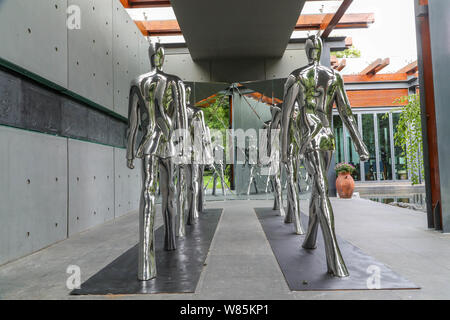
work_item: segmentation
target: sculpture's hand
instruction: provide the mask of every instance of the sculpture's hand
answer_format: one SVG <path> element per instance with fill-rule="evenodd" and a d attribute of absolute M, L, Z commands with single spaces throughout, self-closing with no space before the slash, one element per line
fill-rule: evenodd
<path fill-rule="evenodd" d="M 369 155 L 364 153 L 365 154 L 360 154 L 360 161 L 364 162 L 369 160 Z"/>
<path fill-rule="evenodd" d="M 127 167 L 130 169 L 134 169 L 134 160 L 132 159 L 128 159 L 127 162 Z"/>

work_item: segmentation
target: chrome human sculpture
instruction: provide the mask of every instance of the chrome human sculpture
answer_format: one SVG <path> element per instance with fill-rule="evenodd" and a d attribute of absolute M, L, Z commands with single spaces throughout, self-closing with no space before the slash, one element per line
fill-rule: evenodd
<path fill-rule="evenodd" d="M 130 169 L 134 169 L 134 158 L 141 158 L 143 163 L 142 178 L 143 182 L 139 212 L 139 237 L 138 280 L 149 280 L 156 276 L 154 233 L 155 199 L 157 188 L 157 176 L 159 168 L 159 183 L 162 201 L 162 210 L 165 228 L 164 246 L 165 250 L 176 250 L 176 194 L 174 177 L 175 169 L 174 161 L 176 157 L 182 157 L 182 147 L 181 152 L 175 147 L 176 129 L 187 129 L 187 121 L 185 89 L 184 83 L 179 77 L 167 74 L 162 71 L 164 60 L 164 50 L 159 43 L 155 44 L 151 43 L 149 47 L 149 56 L 151 64 L 151 71 L 138 77 L 132 81 L 130 93 L 128 135 L 127 148 L 127 165 Z M 143 135 L 135 151 L 138 130 L 139 126 L 142 130 Z M 185 142 L 187 138 L 182 134 L 180 138 Z"/>
<path fill-rule="evenodd" d="M 253 152 L 257 153 L 257 149 L 256 145 L 250 144 L 248 148 L 246 149 L 245 150 L 246 163 L 245 164 L 249 166 L 250 169 L 249 176 L 248 186 L 247 195 L 250 195 L 251 189 L 252 184 L 253 184 L 256 192 L 258 195 L 258 188 L 256 179 L 257 169 L 257 163 L 253 163 L 252 159 L 250 159 L 250 153 Z"/>
<path fill-rule="evenodd" d="M 212 164 L 213 174 L 212 178 L 213 180 L 213 187 L 212 194 L 216 196 L 217 182 L 218 178 L 220 179 L 221 183 L 222 193 L 225 198 L 226 194 L 226 190 L 225 188 L 226 184 L 224 174 L 224 162 L 223 157 L 224 151 L 224 147 L 219 145 L 216 145 L 213 149 L 214 158 L 215 160 L 213 166 Z M 218 156 L 222 154 L 222 157 Z"/>
<path fill-rule="evenodd" d="M 328 185 L 327 174 L 335 147 L 335 140 L 331 126 L 333 105 L 335 102 L 340 116 L 350 134 L 361 161 L 367 161 L 369 156 L 368 151 L 358 131 L 356 121 L 351 111 L 351 107 L 345 90 L 343 78 L 337 71 L 319 64 L 322 50 L 322 40 L 317 36 L 311 36 L 306 40 L 305 49 L 309 64 L 292 72 L 289 76 L 285 85 L 284 102 L 282 110 L 282 127 L 281 137 L 282 159 L 283 163 L 289 163 L 290 147 L 292 143 L 297 150 L 298 154 L 303 155 L 306 168 L 312 179 L 312 190 L 309 211 L 309 223 L 307 233 L 302 246 L 306 249 L 315 249 L 318 229 L 320 223 L 324 238 L 328 272 L 337 277 L 344 277 L 349 275 L 338 245 L 335 234 L 333 210 L 328 197 Z M 299 112 L 297 117 L 293 116 L 293 111 L 297 103 Z"/>
<path fill-rule="evenodd" d="M 268 179 L 266 185 L 266 193 L 269 181 L 270 181 L 274 196 L 273 210 L 279 210 L 281 216 L 286 216 L 283 204 L 282 194 L 281 175 L 281 164 L 280 159 L 279 140 L 279 136 L 272 137 L 274 130 L 279 130 L 281 125 L 281 108 L 278 106 L 271 106 L 271 119 L 267 126 L 268 131 L 267 132 L 267 151 L 270 158 L 269 162 L 270 164 Z"/>
<path fill-rule="evenodd" d="M 294 142 L 299 140 L 299 128 L 297 122 L 299 114 L 299 110 L 298 103 L 294 103 L 289 120 L 289 129 L 291 140 L 289 145 L 287 161 L 283 161 L 286 172 L 287 194 L 288 203 L 287 210 L 284 221 L 286 223 L 294 223 L 295 229 L 295 233 L 301 235 L 305 233 L 301 220 L 299 191 L 299 173 L 298 175 L 300 153 L 299 152 L 299 146 Z"/>
<path fill-rule="evenodd" d="M 188 106 L 189 130 L 191 140 L 193 144 L 189 161 L 186 170 L 186 176 L 188 185 L 187 194 L 187 199 L 188 213 L 187 224 L 192 225 L 199 216 L 199 201 L 203 201 L 202 192 L 202 186 L 199 180 L 203 180 L 203 175 L 199 176 L 201 171 L 200 167 L 205 164 L 209 164 L 213 162 L 211 147 L 211 141 L 209 132 L 206 126 L 203 111 L 199 108 L 192 106 Z"/>

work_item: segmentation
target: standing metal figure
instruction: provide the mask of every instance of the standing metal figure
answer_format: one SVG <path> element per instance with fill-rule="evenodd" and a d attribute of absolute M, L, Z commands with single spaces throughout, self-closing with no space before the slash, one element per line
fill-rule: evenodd
<path fill-rule="evenodd" d="M 267 192 L 269 181 L 273 190 L 274 199 L 273 210 L 280 210 L 280 216 L 285 216 L 285 212 L 283 204 L 282 194 L 281 175 L 281 169 L 279 141 L 280 136 L 275 134 L 276 130 L 279 130 L 281 125 L 281 108 L 277 106 L 271 106 L 271 120 L 267 123 L 266 127 L 267 131 L 267 150 L 269 158 L 269 163 L 270 167 L 266 185 L 266 192 Z"/>
<path fill-rule="evenodd" d="M 306 40 L 305 49 L 309 64 L 291 73 L 288 78 L 285 85 L 284 104 L 282 110 L 282 162 L 289 163 L 289 147 L 292 142 L 299 150 L 299 154 L 304 155 L 306 167 L 313 180 L 312 191 L 310 202 L 308 230 L 303 245 L 307 249 L 314 249 L 316 245 L 317 231 L 320 223 L 324 238 L 328 271 L 335 276 L 344 277 L 349 275 L 337 243 L 335 232 L 333 211 L 328 196 L 328 185 L 327 174 L 335 147 L 335 140 L 331 126 L 333 104 L 336 103 L 337 109 L 352 138 L 361 161 L 367 161 L 369 153 L 358 131 L 356 121 L 351 111 L 342 76 L 336 71 L 320 64 L 320 59 L 322 48 L 322 40 L 316 36 L 311 36 Z M 292 112 L 297 102 L 300 114 L 293 121 Z M 292 122 L 298 125 L 293 131 Z"/>
<path fill-rule="evenodd" d="M 185 87 L 181 79 L 176 76 L 165 74 L 162 70 L 164 59 L 164 49 L 158 44 L 150 44 L 149 54 L 152 70 L 148 73 L 140 76 L 132 82 L 130 92 L 129 116 L 127 154 L 127 165 L 130 169 L 134 168 L 134 159 L 139 158 L 143 159 L 142 174 L 143 184 L 140 203 L 139 216 L 139 227 L 140 239 L 139 244 L 138 279 L 143 280 L 148 280 L 156 276 L 156 268 L 154 246 L 155 197 L 157 188 L 157 174 L 159 164 L 160 187 L 162 199 L 162 211 L 164 219 L 165 229 L 164 246 L 166 250 L 176 250 L 176 218 L 174 171 L 175 171 L 174 158 L 183 155 L 176 149 L 174 144 L 176 129 L 186 129 L 187 125 L 187 119 L 185 93 Z M 143 136 L 135 152 L 138 128 L 142 128 Z M 181 135 L 182 141 L 186 141 L 184 130 Z"/>
<path fill-rule="evenodd" d="M 251 153 L 257 153 L 257 149 L 256 145 L 250 143 L 249 147 L 245 150 L 246 163 L 244 164 L 248 164 L 249 168 L 250 168 L 248 186 L 247 195 L 250 195 L 251 189 L 252 184 L 253 184 L 256 192 L 258 195 L 258 188 L 256 178 L 257 171 L 256 173 L 257 168 L 257 164 L 253 162 L 253 159 L 250 159 Z"/>
<path fill-rule="evenodd" d="M 199 206 L 198 202 L 203 200 L 201 196 L 202 191 L 202 187 L 200 183 L 201 178 L 203 181 L 203 176 L 200 176 L 200 167 L 205 164 L 212 163 L 213 161 L 208 130 L 205 123 L 203 111 L 200 109 L 193 106 L 189 106 L 188 111 L 190 137 L 193 144 L 191 151 L 189 162 L 186 168 L 186 174 L 188 186 L 187 193 L 188 215 L 187 224 L 191 225 L 194 224 L 199 215 Z"/>
<path fill-rule="evenodd" d="M 217 182 L 217 178 L 220 178 L 221 183 L 222 193 L 224 197 L 226 196 L 226 192 L 225 188 L 226 184 L 224 174 L 224 162 L 223 158 L 224 152 L 224 147 L 220 145 L 216 145 L 213 150 L 215 160 L 212 166 L 213 172 L 213 186 L 212 195 L 216 195 Z"/>

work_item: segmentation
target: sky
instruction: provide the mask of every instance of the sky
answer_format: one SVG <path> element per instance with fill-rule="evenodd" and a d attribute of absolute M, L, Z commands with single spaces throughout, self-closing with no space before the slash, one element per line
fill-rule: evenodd
<path fill-rule="evenodd" d="M 345 74 L 358 73 L 377 58 L 390 58 L 390 65 L 381 71 L 381 73 L 390 73 L 395 72 L 411 62 L 417 60 L 414 11 L 414 0 L 354 0 L 346 13 L 375 13 L 375 22 L 366 29 L 342 29 L 333 31 L 331 36 L 336 35 L 352 37 L 354 46 L 361 51 L 361 59 L 347 59 L 347 66 L 341 72 Z M 130 16 L 135 20 L 144 20 L 143 11 L 148 20 L 163 20 L 176 19 L 172 8 L 155 8 L 151 9 L 128 9 Z M 302 14 L 318 14 L 321 10 L 325 13 L 335 12 L 343 0 L 334 1 L 315 1 L 306 3 Z M 161 37 L 161 42 L 184 42 L 184 38 L 180 36 Z M 305 37 L 304 33 L 294 32 L 293 37 Z"/>

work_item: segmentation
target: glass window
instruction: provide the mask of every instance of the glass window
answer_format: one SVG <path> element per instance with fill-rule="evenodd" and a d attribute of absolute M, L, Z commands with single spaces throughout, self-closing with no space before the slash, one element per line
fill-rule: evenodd
<path fill-rule="evenodd" d="M 362 114 L 362 130 L 363 140 L 367 147 L 369 152 L 370 157 L 368 161 L 364 162 L 364 166 L 365 178 L 366 181 L 372 181 L 377 180 L 376 173 L 377 170 L 376 165 L 376 154 L 375 141 L 374 118 L 374 114 Z"/>
<path fill-rule="evenodd" d="M 408 178 L 407 159 L 405 155 L 403 155 L 403 151 L 401 147 L 395 145 L 394 150 L 394 162 L 396 179 L 399 180 L 407 180 Z M 393 120 L 393 126 L 394 136 L 397 131 L 397 126 L 399 121 L 400 115 L 399 113 L 394 113 L 392 114 Z"/>
<path fill-rule="evenodd" d="M 380 180 L 392 180 L 392 165 L 391 150 L 390 139 L 389 118 L 383 113 L 377 113 L 378 125 L 378 132 L 379 154 L 379 166 L 380 170 L 379 175 Z"/>

